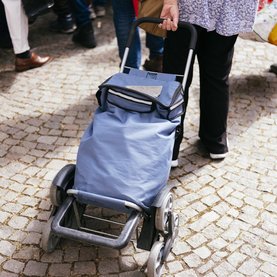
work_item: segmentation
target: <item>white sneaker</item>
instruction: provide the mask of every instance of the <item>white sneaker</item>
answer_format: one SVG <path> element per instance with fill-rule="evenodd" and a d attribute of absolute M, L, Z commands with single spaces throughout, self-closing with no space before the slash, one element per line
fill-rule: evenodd
<path fill-rule="evenodd" d="M 216 160 L 227 158 L 226 157 L 228 154 L 228 150 L 227 152 L 218 154 L 210 153 L 210 158 Z M 229 147 L 229 143 L 228 138 L 227 136 L 226 141 L 227 147 Z"/>
<path fill-rule="evenodd" d="M 228 152 L 219 154 L 210 153 L 210 158 L 215 160 L 222 159 L 223 159 L 227 156 Z"/>
<path fill-rule="evenodd" d="M 171 167 L 174 168 L 178 167 L 178 159 L 174 160 L 172 160 L 171 163 Z"/>

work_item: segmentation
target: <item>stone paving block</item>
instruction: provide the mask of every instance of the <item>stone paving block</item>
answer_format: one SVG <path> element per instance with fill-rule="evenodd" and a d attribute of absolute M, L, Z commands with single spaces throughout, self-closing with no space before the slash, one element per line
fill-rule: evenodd
<path fill-rule="evenodd" d="M 35 261 L 28 261 L 25 268 L 24 269 L 23 274 L 25 274 L 27 276 L 44 276 L 46 275 L 46 271 L 48 266 L 48 264 L 43 263 Z"/>
<path fill-rule="evenodd" d="M 71 270 L 71 264 L 65 264 L 61 263 L 59 264 L 51 264 L 49 268 L 49 275 L 52 276 L 70 276 Z"/>
<path fill-rule="evenodd" d="M 231 275 L 235 270 L 235 268 L 227 262 L 226 261 L 222 263 L 221 264 L 214 268 L 214 272 L 215 272 L 217 276 L 225 276 L 227 277 Z"/>
<path fill-rule="evenodd" d="M 239 272 L 246 275 L 253 275 L 257 270 L 260 266 L 261 264 L 256 260 L 252 258 L 244 262 L 243 263 L 238 269 Z"/>
<path fill-rule="evenodd" d="M 193 250 L 195 254 L 197 254 L 201 259 L 205 259 L 211 255 L 211 251 L 205 246 L 203 246 L 198 248 L 194 250 Z"/>
<path fill-rule="evenodd" d="M 16 248 L 15 246 L 8 241 L 4 240 L 1 240 L 0 243 L 0 254 L 6 256 L 10 256 L 15 252 Z"/>
<path fill-rule="evenodd" d="M 199 256 L 194 253 L 191 254 L 186 256 L 183 259 L 188 266 L 192 268 L 194 268 L 199 267 L 202 263 L 201 258 L 200 260 Z"/>
<path fill-rule="evenodd" d="M 17 273 L 21 273 L 23 269 L 25 266 L 26 265 L 22 262 L 15 260 L 9 260 L 3 264 L 3 269 L 8 271 L 10 272 Z"/>
<path fill-rule="evenodd" d="M 197 248 L 201 245 L 207 241 L 207 239 L 201 234 L 195 234 L 195 235 L 186 240 L 186 242 L 192 246 L 193 248 Z"/>
<path fill-rule="evenodd" d="M 99 264 L 98 269 L 100 274 L 107 274 L 118 273 L 119 271 L 119 265 L 117 260 L 115 259 L 105 259 L 100 261 L 99 260 Z"/>
<path fill-rule="evenodd" d="M 133 257 L 129 256 L 121 256 L 123 257 L 119 257 L 119 266 L 122 271 L 132 271 L 136 269 L 137 267 L 137 265 Z"/>

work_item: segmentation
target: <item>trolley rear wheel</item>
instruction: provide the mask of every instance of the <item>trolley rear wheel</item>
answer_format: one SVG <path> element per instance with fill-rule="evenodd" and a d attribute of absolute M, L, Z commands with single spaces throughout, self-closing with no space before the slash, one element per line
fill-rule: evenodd
<path fill-rule="evenodd" d="M 156 209 L 155 221 L 155 225 L 156 229 L 162 232 L 167 232 L 168 228 L 169 215 L 173 210 L 173 193 L 171 192 L 169 192 L 164 199 L 161 206 Z"/>

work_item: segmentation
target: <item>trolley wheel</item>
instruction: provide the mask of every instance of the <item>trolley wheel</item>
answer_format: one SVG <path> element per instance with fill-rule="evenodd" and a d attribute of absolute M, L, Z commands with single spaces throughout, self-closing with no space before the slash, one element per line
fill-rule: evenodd
<path fill-rule="evenodd" d="M 75 169 L 75 165 L 73 164 L 69 164 L 65 166 L 58 172 L 53 180 L 51 185 L 49 194 L 50 200 L 53 206 L 59 207 L 63 202 L 66 199 L 67 195 L 66 191 L 72 188 L 74 183 Z"/>
<path fill-rule="evenodd" d="M 173 242 L 178 235 L 179 229 L 179 215 L 175 213 L 173 213 L 173 219 L 174 225 L 172 235 Z"/>
<path fill-rule="evenodd" d="M 44 251 L 48 253 L 50 253 L 54 251 L 56 247 L 60 240 L 61 239 L 52 233 L 51 227 L 54 217 L 55 216 L 51 216 L 47 222 L 46 225 L 43 230 L 41 242 L 41 246 Z"/>
<path fill-rule="evenodd" d="M 163 266 L 163 261 L 164 243 L 160 241 L 156 241 L 152 247 L 150 252 L 147 264 L 147 276 L 150 277 L 159 277 L 161 274 Z"/>
<path fill-rule="evenodd" d="M 173 193 L 171 192 L 170 191 L 164 199 L 161 206 L 156 209 L 155 221 L 155 225 L 156 229 L 163 232 L 167 232 L 168 230 L 168 223 L 170 211 L 171 213 L 173 209 Z"/>

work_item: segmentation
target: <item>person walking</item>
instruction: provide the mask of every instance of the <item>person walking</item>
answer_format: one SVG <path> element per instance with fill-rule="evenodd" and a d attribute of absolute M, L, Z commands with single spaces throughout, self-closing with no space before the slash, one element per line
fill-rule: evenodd
<path fill-rule="evenodd" d="M 138 3 L 133 3 L 136 1 L 130 0 L 112 0 L 113 16 L 114 23 L 118 45 L 120 59 L 122 60 L 128 37 L 132 24 L 136 19 L 136 14 L 135 10 Z M 162 71 L 163 48 L 164 40 L 162 37 L 155 36 L 146 32 L 146 46 L 149 50 L 149 58 L 145 62 L 143 66 L 145 70 L 160 72 Z M 126 67 L 127 66 L 134 68 L 139 68 L 141 64 L 141 44 L 139 30 L 137 27 L 134 37 L 126 63 Z"/>
<path fill-rule="evenodd" d="M 53 59 L 49 56 L 42 57 L 33 52 L 31 52 L 28 40 L 28 30 L 29 32 L 28 23 L 28 18 L 23 8 L 22 1 L 20 0 L 12 0 L 14 1 L 6 0 L 2 0 L 4 7 L 7 24 L 13 47 L 15 55 L 15 70 L 19 72 L 39 67 L 47 63 Z"/>
<path fill-rule="evenodd" d="M 207 150 L 211 159 L 224 159 L 228 154 L 227 122 L 229 103 L 229 85 L 228 81 L 233 59 L 234 47 L 237 37 L 240 32 L 247 32 L 251 31 L 254 23 L 258 2 L 257 0 L 219 0 L 215 1 L 209 0 L 165 0 L 160 17 L 165 20 L 159 26 L 164 29 L 169 31 L 165 40 L 164 50 L 163 71 L 167 73 L 176 74 L 183 74 L 186 62 L 186 55 L 190 38 L 188 33 L 185 29 L 177 28 L 178 20 L 188 22 L 194 25 L 197 31 L 198 37 L 195 54 L 198 60 L 200 76 L 200 117 L 199 134 L 200 140 Z M 178 158 L 180 145 L 183 137 L 183 123 L 185 115 L 183 115 L 179 134 L 176 138 L 173 154 L 172 168 L 178 166 Z M 188 100 L 188 90 L 192 80 L 194 56 L 193 60 L 184 94 L 185 102 L 186 107 Z"/>

